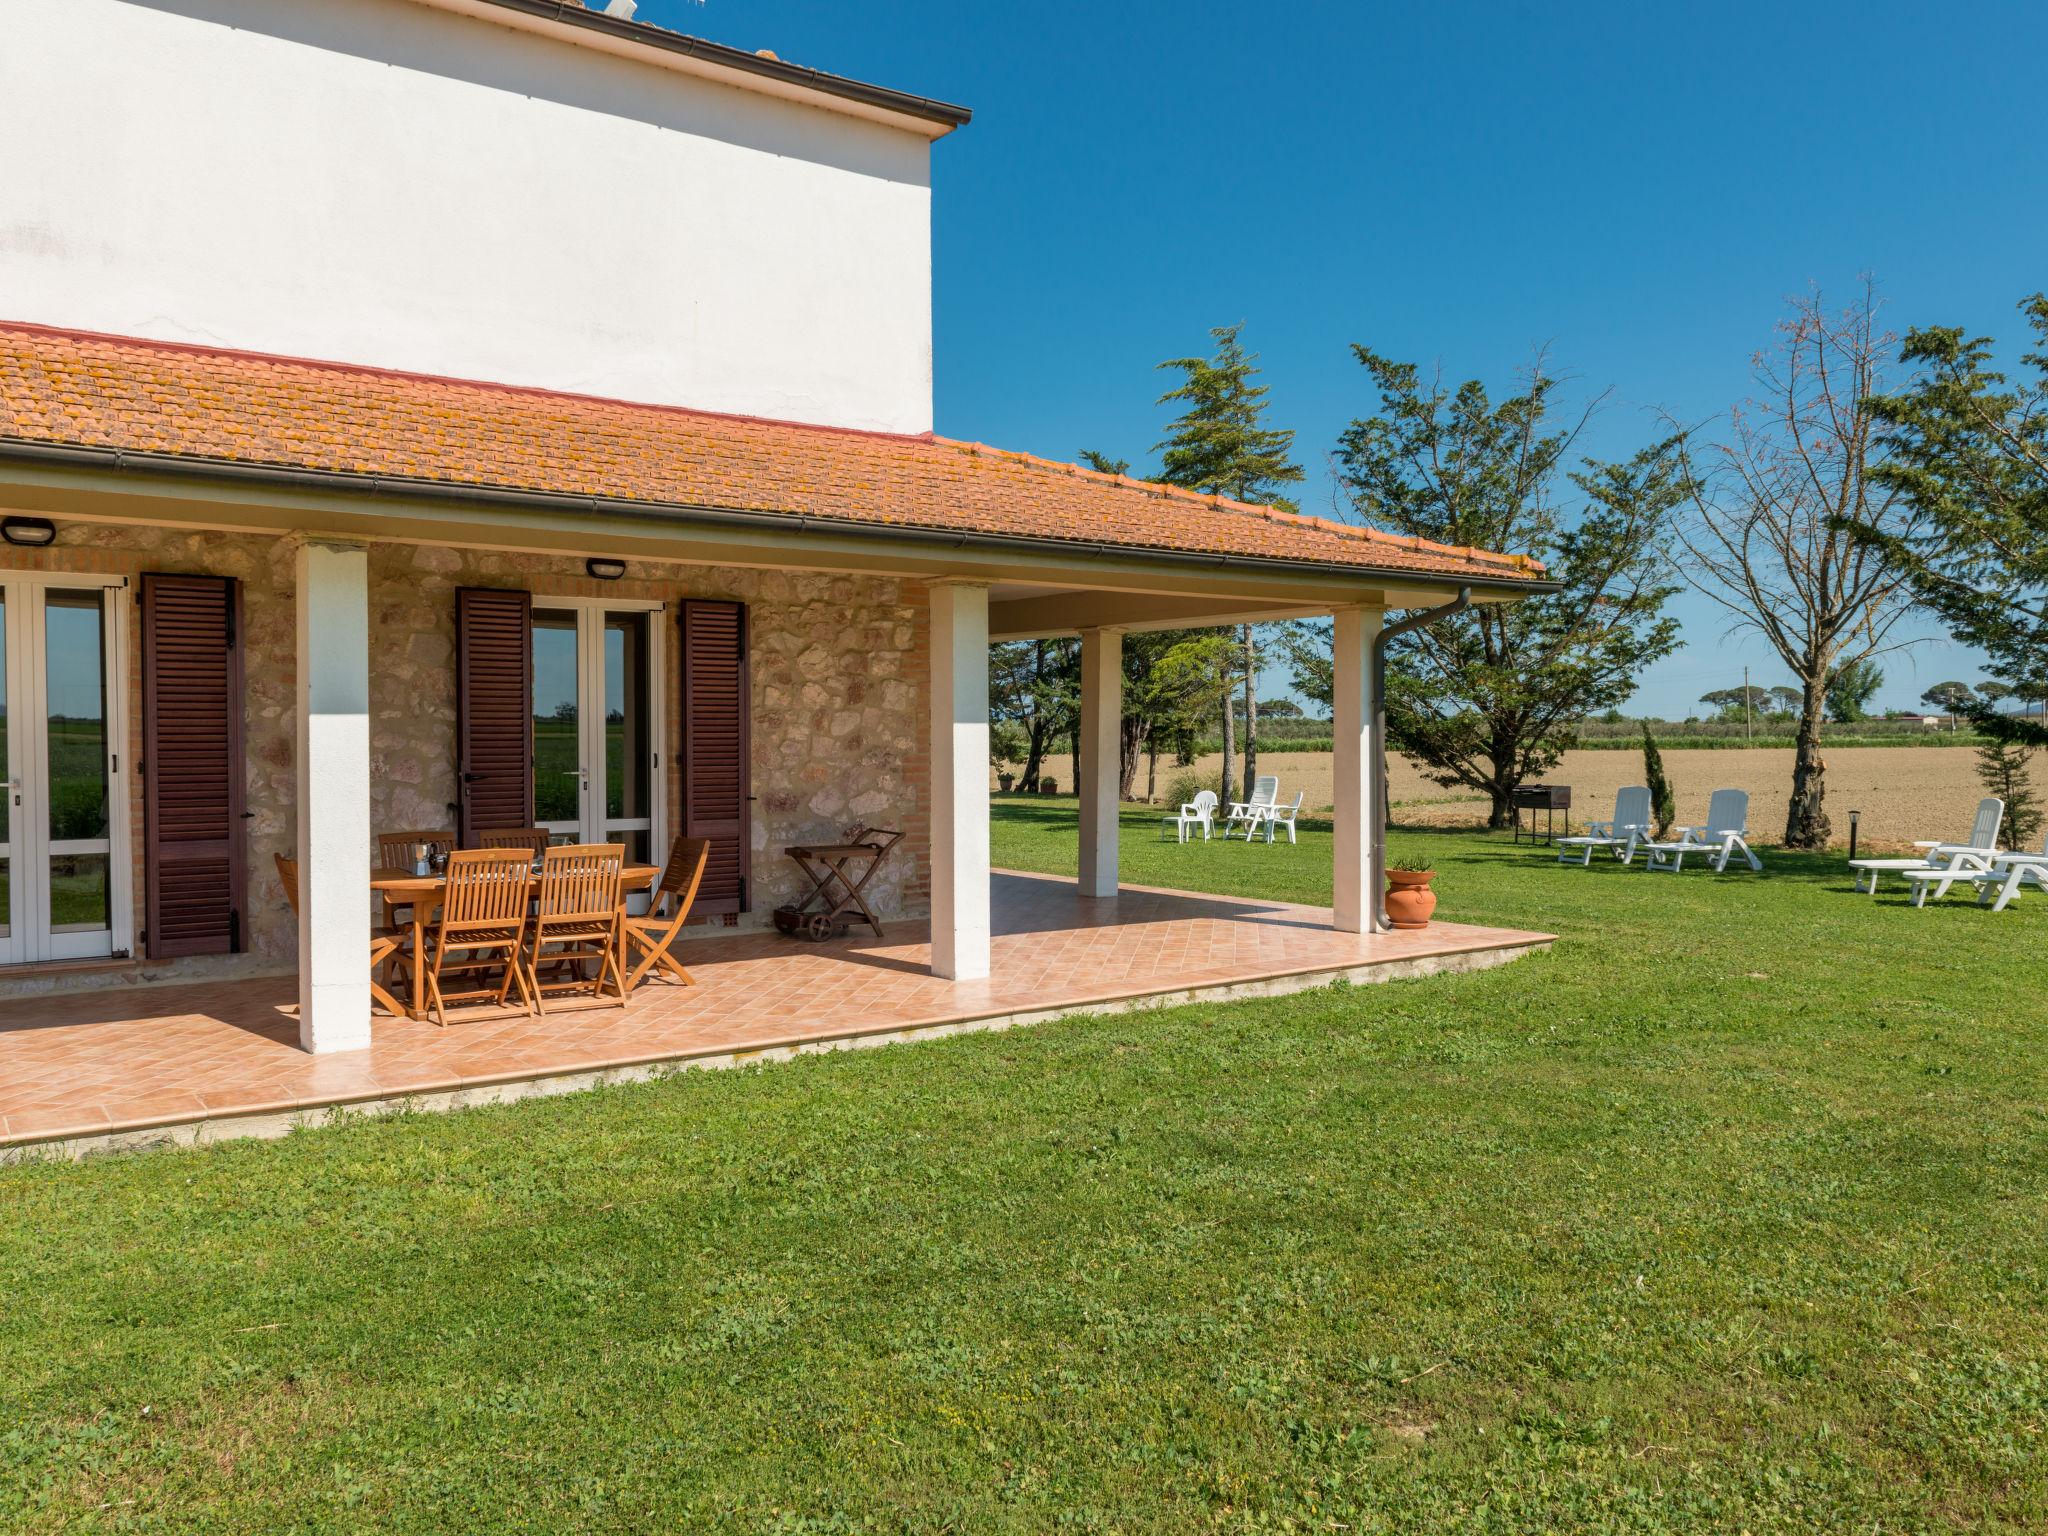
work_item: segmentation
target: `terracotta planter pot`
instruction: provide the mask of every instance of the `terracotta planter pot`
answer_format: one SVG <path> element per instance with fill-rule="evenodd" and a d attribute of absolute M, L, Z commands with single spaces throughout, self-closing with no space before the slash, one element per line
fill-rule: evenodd
<path fill-rule="evenodd" d="M 1437 897 L 1430 887 L 1435 871 L 1413 871 L 1391 870 L 1387 872 L 1388 888 L 1385 902 L 1388 919 L 1395 929 L 1421 929 L 1427 927 L 1437 904 Z"/>

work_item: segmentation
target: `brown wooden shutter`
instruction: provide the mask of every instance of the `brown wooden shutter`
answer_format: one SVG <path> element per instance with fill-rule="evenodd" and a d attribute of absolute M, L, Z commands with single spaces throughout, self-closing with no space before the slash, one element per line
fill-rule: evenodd
<path fill-rule="evenodd" d="M 470 847 L 480 832 L 531 826 L 533 813 L 531 597 L 524 591 L 464 588 L 457 591 L 457 764 L 460 841 Z"/>
<path fill-rule="evenodd" d="M 732 602 L 686 601 L 681 605 L 682 655 L 681 680 L 681 791 L 683 836 L 708 838 L 710 849 L 693 911 L 709 915 L 749 911 L 751 860 L 750 789 L 750 689 L 746 606 Z"/>
<path fill-rule="evenodd" d="M 245 770 L 243 748 L 243 672 L 240 642 L 240 586 L 230 578 L 149 572 L 140 579 L 146 892 L 144 937 L 151 958 L 239 952 L 243 948 Z"/>

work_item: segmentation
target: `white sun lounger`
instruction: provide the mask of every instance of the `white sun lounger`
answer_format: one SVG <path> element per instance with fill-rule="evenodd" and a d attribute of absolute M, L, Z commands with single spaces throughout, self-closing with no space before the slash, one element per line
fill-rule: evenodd
<path fill-rule="evenodd" d="M 1939 901 L 1956 883 L 1974 883 L 1978 877 L 1990 872 L 1999 855 L 1972 849 L 1953 848 L 1946 851 L 1946 856 L 1933 859 L 1921 867 L 1900 872 L 1912 887 L 1911 905 L 1922 908 L 1930 897 Z"/>
<path fill-rule="evenodd" d="M 1857 891 L 1865 891 L 1864 879 L 1868 878 L 1867 894 L 1875 895 L 1882 873 L 1897 873 L 1910 879 L 1917 873 L 1946 871 L 1959 854 L 1971 856 L 1966 868 L 1979 873 L 1988 868 L 1998 849 L 1997 839 L 2003 820 L 2005 802 L 1995 797 L 1986 797 L 1977 806 L 1968 840 L 1960 843 L 1915 842 L 1914 846 L 1924 851 L 1917 857 L 1874 858 L 1849 861 Z"/>
<path fill-rule="evenodd" d="M 2048 838 L 2044 838 L 2040 854 L 2008 853 L 1997 855 L 1988 870 L 1968 877 L 1979 889 L 1979 905 L 1989 905 L 1993 911 L 2001 911 L 2018 897 L 2021 886 L 2030 881 L 2048 892 Z"/>
<path fill-rule="evenodd" d="M 1678 837 L 1670 841 L 1651 841 L 1641 845 L 1647 854 L 1646 869 L 1681 873 L 1685 857 L 1691 855 L 1709 858 L 1715 873 L 1725 872 L 1734 853 L 1740 852 L 1753 872 L 1761 872 L 1763 865 L 1746 843 L 1748 792 L 1737 789 L 1718 789 L 1711 795 L 1707 818 L 1704 825 L 1677 827 Z"/>
<path fill-rule="evenodd" d="M 1623 864 L 1631 863 L 1639 844 L 1651 836 L 1653 812 L 1650 792 L 1645 786 L 1632 786 L 1619 789 L 1612 820 L 1589 822 L 1587 834 L 1557 839 L 1558 863 L 1575 863 L 1588 868 L 1595 850 L 1608 850 Z"/>

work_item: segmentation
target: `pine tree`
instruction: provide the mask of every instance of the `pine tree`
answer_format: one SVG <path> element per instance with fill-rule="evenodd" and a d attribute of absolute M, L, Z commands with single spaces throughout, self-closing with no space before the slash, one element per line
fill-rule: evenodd
<path fill-rule="evenodd" d="M 1256 382 L 1256 356 L 1242 348 L 1241 323 L 1210 330 L 1218 348 L 1213 358 L 1174 358 L 1157 366 L 1182 373 L 1183 383 L 1160 398 L 1160 404 L 1182 404 L 1184 412 L 1169 425 L 1167 437 L 1154 447 L 1163 455 L 1162 481 L 1204 493 L 1294 511 L 1297 504 L 1279 494 L 1280 487 L 1303 480 L 1302 469 L 1291 461 L 1294 432 L 1265 426 L 1268 388 Z M 1253 625 L 1241 626 L 1245 746 L 1243 795 L 1234 794 L 1231 785 L 1236 710 L 1226 691 L 1223 709 L 1223 799 L 1250 798 L 1255 777 L 1258 655 Z"/>
<path fill-rule="evenodd" d="M 1978 775 L 1987 792 L 2005 801 L 2004 838 L 2008 848 L 2032 850 L 2041 831 L 2043 815 L 2031 778 L 2033 749 L 2021 743 L 1991 739 L 1978 748 Z"/>
<path fill-rule="evenodd" d="M 1878 418 L 1890 427 L 1893 455 L 1883 476 L 1905 494 L 1922 516 L 1909 531 L 1895 534 L 1845 518 L 1856 537 L 1881 547 L 1906 570 L 1917 599 L 1942 619 L 1956 639 L 1982 653 L 1989 676 L 2016 691 L 2038 687 L 2042 655 L 2048 654 L 2048 295 L 2034 294 L 2020 305 L 2033 336 L 2019 360 L 2028 373 L 2014 382 L 1995 367 L 1991 341 L 1956 328 L 1915 329 L 1906 338 L 1902 359 L 1919 370 L 1911 389 L 1873 402 Z M 1987 702 L 1973 712 L 1978 729 L 2000 740 L 2048 746 L 2048 718 L 1995 712 Z"/>
<path fill-rule="evenodd" d="M 1975 693 L 1969 684 L 1958 681 L 1945 681 L 1934 685 L 1923 692 L 1919 701 L 1951 716 L 1957 716 L 1971 709 L 1976 701 Z"/>
<path fill-rule="evenodd" d="M 1664 540 L 1689 487 L 1675 439 L 1657 443 L 1616 464 L 1584 460 L 1574 473 L 1563 466 L 1585 417 L 1561 424 L 1556 420 L 1555 379 L 1538 364 L 1521 393 L 1496 403 L 1478 380 L 1454 387 L 1361 346 L 1354 349 L 1378 396 L 1377 409 L 1345 430 L 1335 454 L 1340 484 L 1362 524 L 1455 545 L 1528 554 L 1543 562 L 1559 590 L 1506 603 L 1488 603 L 1410 634 L 1390 647 L 1386 703 L 1390 743 L 1445 787 L 1471 787 L 1489 796 L 1489 827 L 1508 829 L 1514 790 L 1554 766 L 1575 739 L 1576 722 L 1628 700 L 1640 671 L 1677 648 L 1679 624 L 1662 610 L 1676 589 Z"/>
<path fill-rule="evenodd" d="M 1156 792 L 1157 756 L 1162 742 L 1181 742 L 1195 737 L 1219 690 L 1217 679 L 1224 678 L 1220 691 L 1228 694 L 1226 630 L 1139 631 L 1123 636 L 1121 647 L 1124 675 L 1122 719 L 1120 725 L 1120 798 L 1132 800 L 1139 758 L 1150 758 L 1146 799 Z M 1099 473 L 1128 476 L 1131 462 L 1093 449 L 1082 449 L 1078 460 Z"/>

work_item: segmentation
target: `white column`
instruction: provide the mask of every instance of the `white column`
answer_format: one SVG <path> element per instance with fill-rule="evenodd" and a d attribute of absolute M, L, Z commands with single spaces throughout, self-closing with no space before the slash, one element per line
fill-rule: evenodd
<path fill-rule="evenodd" d="M 370 944 L 370 815 L 368 554 L 362 546 L 306 541 L 297 553 L 297 659 L 298 699 L 296 779 L 300 907 L 298 932 L 300 1043 L 315 1053 L 367 1048 L 371 1044 Z"/>
<path fill-rule="evenodd" d="M 943 979 L 985 979 L 990 969 L 988 590 L 984 585 L 944 581 L 932 585 L 931 596 L 932 972 Z"/>
<path fill-rule="evenodd" d="M 1373 895 L 1368 890 L 1368 859 L 1380 765 L 1371 760 L 1368 736 L 1377 701 L 1371 695 L 1370 651 L 1384 618 L 1379 609 L 1351 608 L 1336 612 L 1333 626 L 1334 928 L 1344 932 L 1370 932 Z"/>
<path fill-rule="evenodd" d="M 1117 894 L 1118 882 L 1122 690 L 1121 631 L 1107 628 L 1082 630 L 1081 681 L 1081 764 L 1077 771 L 1077 791 L 1080 797 L 1079 890 L 1083 897 L 1111 897 Z"/>

